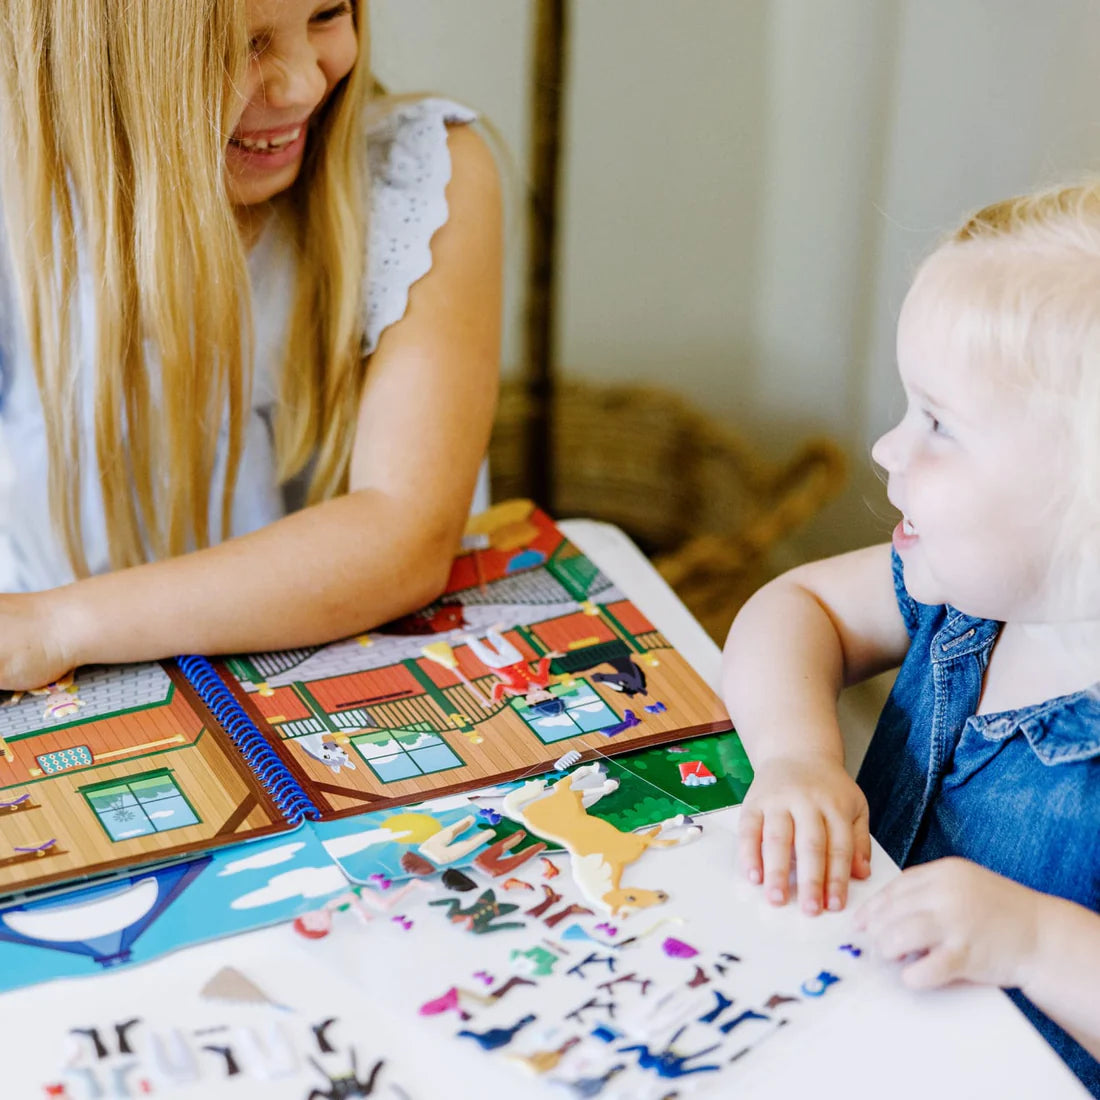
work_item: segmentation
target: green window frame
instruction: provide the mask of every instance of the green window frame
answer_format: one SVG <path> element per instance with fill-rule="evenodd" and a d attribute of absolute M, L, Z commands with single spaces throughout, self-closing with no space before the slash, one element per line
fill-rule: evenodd
<path fill-rule="evenodd" d="M 426 723 L 414 723 L 412 725 L 351 736 L 349 740 L 362 759 L 382 783 L 391 783 L 463 767 L 466 763 L 432 725 Z"/>
<path fill-rule="evenodd" d="M 110 840 L 116 843 L 203 823 L 169 769 L 160 769 L 78 788 L 92 813 Z"/>
<path fill-rule="evenodd" d="M 622 720 L 585 679 L 578 678 L 568 688 L 553 684 L 548 690 L 562 705 L 561 713 L 554 715 L 539 714 L 538 706 L 530 708 L 523 698 L 515 697 L 510 700 L 512 707 L 530 730 L 543 744 L 547 745 L 609 728 Z"/>

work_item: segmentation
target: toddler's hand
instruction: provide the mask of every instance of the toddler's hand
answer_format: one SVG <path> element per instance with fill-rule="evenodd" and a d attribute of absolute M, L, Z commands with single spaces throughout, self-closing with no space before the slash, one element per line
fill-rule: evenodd
<path fill-rule="evenodd" d="M 797 893 L 802 910 L 815 915 L 825 907 L 837 911 L 846 905 L 849 877 L 866 878 L 870 872 L 870 842 L 867 801 L 861 790 L 836 759 L 818 756 L 773 758 L 760 765 L 742 807 L 739 829 L 739 857 L 749 881 L 764 884 L 767 899 L 778 906 L 787 902 L 792 849 L 797 863 Z"/>
<path fill-rule="evenodd" d="M 868 933 L 873 946 L 886 958 L 898 960 L 919 956 L 902 969 L 902 981 L 911 988 L 930 988 L 961 980 L 1006 987 L 1022 985 L 1024 969 L 1036 949 L 1043 895 L 969 861 L 958 858 L 947 858 L 910 868 L 859 907 L 855 914 L 856 925 Z"/>
<path fill-rule="evenodd" d="M 0 594 L 0 689 L 27 690 L 38 688 L 58 680 L 72 669 L 74 662 L 68 652 L 63 630 L 57 620 L 56 610 L 48 593 Z"/>

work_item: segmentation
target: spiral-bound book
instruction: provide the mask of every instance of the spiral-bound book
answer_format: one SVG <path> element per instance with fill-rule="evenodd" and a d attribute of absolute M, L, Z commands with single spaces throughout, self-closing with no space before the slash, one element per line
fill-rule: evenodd
<path fill-rule="evenodd" d="M 721 701 L 626 596 L 531 503 L 509 500 L 472 519 L 444 596 L 425 609 L 352 638 L 319 647 L 216 659 L 193 656 L 137 665 L 88 667 L 39 691 L 13 694 L 0 703 L 0 897 L 163 862 L 296 828 L 306 822 L 356 815 L 538 774 L 579 760 L 730 729 Z M 708 776 L 692 773 L 685 783 L 706 783 Z"/>

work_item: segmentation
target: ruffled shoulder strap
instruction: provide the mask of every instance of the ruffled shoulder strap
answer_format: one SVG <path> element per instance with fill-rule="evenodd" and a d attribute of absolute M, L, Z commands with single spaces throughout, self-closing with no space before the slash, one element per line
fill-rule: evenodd
<path fill-rule="evenodd" d="M 410 287 L 432 268 L 431 238 L 449 217 L 444 191 L 451 177 L 451 162 L 447 142 L 447 123 L 471 123 L 478 116 L 468 108 L 444 99 L 430 98 L 399 103 L 372 121 L 367 132 L 371 183 L 367 279 L 364 298 L 365 317 L 363 355 L 373 352 L 383 331 L 405 315 Z"/>

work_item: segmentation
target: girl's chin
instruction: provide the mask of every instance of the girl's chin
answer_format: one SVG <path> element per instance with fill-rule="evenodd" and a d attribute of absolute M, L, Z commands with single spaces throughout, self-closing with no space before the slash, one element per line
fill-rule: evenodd
<path fill-rule="evenodd" d="M 290 171 L 258 178 L 252 177 L 243 178 L 231 175 L 228 181 L 227 189 L 230 205 L 240 208 L 259 205 L 272 199 L 292 186 L 298 175 L 298 167 L 294 165 Z"/>

